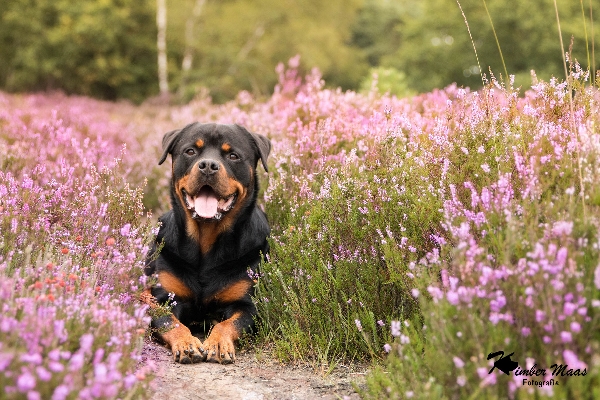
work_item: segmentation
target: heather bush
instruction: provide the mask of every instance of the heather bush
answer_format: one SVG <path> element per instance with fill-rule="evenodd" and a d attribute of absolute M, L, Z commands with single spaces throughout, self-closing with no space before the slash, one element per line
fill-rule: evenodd
<path fill-rule="evenodd" d="M 270 262 L 263 265 L 256 299 L 261 317 L 259 337 L 282 360 L 307 360 L 321 365 L 360 359 L 379 365 L 370 375 L 362 395 L 369 398 L 488 398 L 554 396 L 561 398 L 595 397 L 598 382 L 597 335 L 598 279 L 598 142 L 598 89 L 589 85 L 587 73 L 573 62 L 568 80 L 535 81 L 530 90 L 522 91 L 490 78 L 486 88 L 476 92 L 454 86 L 402 100 L 372 91 L 366 95 L 324 89 L 317 70 L 300 78 L 294 58 L 287 68 L 279 67 L 280 81 L 271 99 L 261 104 L 242 92 L 236 101 L 218 108 L 209 108 L 204 97 L 177 111 L 173 118 L 202 114 L 215 121 L 239 122 L 272 138 L 273 146 L 263 204 L 272 225 Z M 559 380 L 560 386 L 522 384 L 522 375 L 505 376 L 498 370 L 488 374 L 495 360 L 486 356 L 502 349 L 524 370 L 536 366 L 548 371 L 539 383 Z M 551 365 L 557 363 L 587 374 L 582 377 L 551 376 Z"/>
<path fill-rule="evenodd" d="M 598 154 L 600 139 L 596 127 L 598 122 L 597 89 L 584 86 L 588 75 L 575 65 L 568 82 L 551 81 L 538 83 L 520 99 L 512 88 L 491 85 L 482 91 L 449 99 L 445 121 L 451 121 L 452 128 L 447 130 L 444 159 L 449 161 L 447 178 L 439 183 L 443 202 L 442 241 L 420 261 L 414 284 L 419 292 L 419 317 L 398 325 L 393 343 L 387 347 L 390 354 L 384 365 L 369 376 L 365 398 L 537 398 L 542 395 L 563 398 L 598 398 L 598 316 L 598 211 Z M 489 354 L 501 350 L 511 354 L 521 370 L 546 369 L 545 376 L 505 375 L 497 369 L 490 374 L 495 359 L 487 360 Z M 568 365 L 563 373 L 554 374 L 553 364 Z M 531 380 L 537 380 L 539 387 L 532 385 Z"/>
<path fill-rule="evenodd" d="M 0 99 L 6 106 L 0 116 L 0 209 L 0 293 L 2 312 L 0 316 L 0 385 L 7 398 L 49 399 L 84 398 L 111 398 L 140 395 L 147 386 L 150 364 L 140 367 L 142 338 L 148 323 L 144 307 L 135 298 L 143 285 L 142 268 L 154 226 L 145 216 L 141 188 L 131 188 L 126 179 L 129 167 L 120 160 L 124 141 L 119 136 L 122 126 L 93 123 L 87 117 L 89 101 L 71 100 L 48 114 L 42 107 L 20 107 L 17 103 L 23 100 L 12 96 Z M 35 95 L 23 99 L 31 105 L 37 101 Z"/>
<path fill-rule="evenodd" d="M 12 397 L 61 398 L 63 391 L 86 397 L 123 397 L 144 390 L 148 368 L 139 370 L 139 342 L 146 326 L 145 310 L 132 297 L 144 283 L 140 268 L 154 227 L 142 205 L 160 212 L 168 207 L 168 168 L 156 167 L 162 133 L 195 120 L 238 123 L 273 139 L 268 173 L 262 173 L 260 202 L 272 225 L 270 260 L 261 267 L 256 296 L 260 317 L 257 344 L 273 349 L 272 355 L 284 361 L 308 361 L 321 367 L 360 360 L 374 365 L 360 394 L 367 398 L 538 398 L 598 398 L 600 277 L 599 233 L 600 177 L 599 93 L 575 62 L 567 81 L 536 82 L 525 92 L 491 78 L 486 88 L 476 92 L 453 86 L 403 100 L 374 90 L 364 94 L 325 89 L 318 70 L 301 78 L 296 57 L 278 68 L 279 82 L 272 97 L 262 102 L 243 91 L 234 101 L 217 107 L 204 95 L 185 106 L 156 111 L 151 107 L 121 109 L 84 99 L 0 96 L 5 111 L 0 111 L 0 254 L 2 313 L 0 317 L 0 383 Z M 538 386 L 523 384 L 523 375 L 504 376 L 487 354 L 502 350 L 524 370 L 546 368 Z M 551 364 L 564 364 L 586 376 L 552 376 Z M 561 384 L 550 387 L 550 378 Z"/>

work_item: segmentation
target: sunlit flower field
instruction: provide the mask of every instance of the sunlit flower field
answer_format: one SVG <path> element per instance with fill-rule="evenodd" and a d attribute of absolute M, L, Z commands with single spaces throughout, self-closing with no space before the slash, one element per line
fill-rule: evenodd
<path fill-rule="evenodd" d="M 256 297 L 260 317 L 258 334 L 244 345 L 259 346 L 283 362 L 308 362 L 319 368 L 351 363 L 371 364 L 366 385 L 358 389 L 364 398 L 600 398 L 599 366 L 600 250 L 600 92 L 575 63 L 567 80 L 535 81 L 528 91 L 490 77 L 487 87 L 476 92 L 454 86 L 403 100 L 376 92 L 358 93 L 326 89 L 318 71 L 300 75 L 296 58 L 278 67 L 279 83 L 270 99 L 256 99 L 244 91 L 226 105 L 213 105 L 208 97 L 199 97 L 186 106 L 164 107 L 107 103 L 79 97 L 0 94 L 0 384 L 7 398 L 50 399 L 147 398 L 154 365 L 139 362 L 148 322 L 146 310 L 136 297 L 146 283 L 142 272 L 146 250 L 157 228 L 156 216 L 168 209 L 169 168 L 157 166 L 162 134 L 193 121 L 238 123 L 273 140 L 268 174 L 260 170 L 262 189 L 259 201 L 272 225 L 270 261 L 262 266 Z M 501 351 L 519 366 L 507 375 L 487 355 Z"/>

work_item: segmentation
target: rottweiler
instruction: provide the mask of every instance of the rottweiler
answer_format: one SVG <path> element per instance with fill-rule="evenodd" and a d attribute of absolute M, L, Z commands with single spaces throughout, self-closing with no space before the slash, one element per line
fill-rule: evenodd
<path fill-rule="evenodd" d="M 254 327 L 254 318 L 257 313 L 252 297 L 259 264 L 268 253 L 270 228 L 265 213 L 255 205 L 259 186 L 256 169 L 259 159 L 266 171 L 271 141 L 263 135 L 250 132 L 240 125 L 191 123 L 182 129 L 170 131 L 164 135 L 162 143 L 163 152 L 158 165 L 163 163 L 170 153 L 172 160 L 172 176 L 170 188 L 171 210 L 159 218 L 161 225 L 155 241 L 149 252 L 145 272 L 147 276 L 156 276 L 158 283 L 144 291 L 141 299 L 155 309 L 158 304 L 172 306 L 171 313 L 153 317 L 151 324 L 157 334 L 171 349 L 175 361 L 186 364 L 207 361 L 227 364 L 235 361 L 235 343 L 244 331 L 251 331 Z M 212 325 L 212 329 L 204 342 L 192 335 L 190 327 Z"/>

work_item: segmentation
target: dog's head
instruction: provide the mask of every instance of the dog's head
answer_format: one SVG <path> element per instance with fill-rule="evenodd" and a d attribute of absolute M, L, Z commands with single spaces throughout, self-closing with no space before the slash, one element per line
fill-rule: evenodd
<path fill-rule="evenodd" d="M 207 124 L 193 123 L 183 128 L 165 133 L 163 140 L 163 152 L 159 164 L 163 163 L 170 153 L 172 157 L 172 189 L 174 193 L 174 201 L 178 201 L 189 217 L 200 223 L 218 223 L 226 220 L 228 215 L 236 214 L 254 200 L 256 195 L 256 169 L 259 159 L 267 171 L 267 158 L 271 148 L 271 144 L 268 138 L 248 131 L 239 125 Z"/>

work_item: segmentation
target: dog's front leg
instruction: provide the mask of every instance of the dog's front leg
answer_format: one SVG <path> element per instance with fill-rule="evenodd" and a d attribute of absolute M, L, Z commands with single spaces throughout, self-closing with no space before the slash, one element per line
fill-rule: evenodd
<path fill-rule="evenodd" d="M 170 347 L 175 361 L 183 364 L 196 363 L 206 360 L 207 354 L 200 340 L 191 334 L 191 331 L 174 316 L 172 315 L 156 321 L 157 323 L 167 327 L 168 331 L 159 334 L 160 338 Z"/>
<path fill-rule="evenodd" d="M 197 363 L 206 360 L 207 353 L 204 349 L 200 340 L 191 334 L 190 329 L 180 322 L 176 316 L 177 306 L 175 306 L 168 315 L 157 316 L 152 318 L 151 326 L 162 341 L 166 343 L 171 349 L 175 362 L 179 362 L 183 364 Z M 148 304 L 152 310 L 156 310 L 160 307 L 157 299 L 153 296 L 150 287 L 142 293 L 141 298 L 142 302 Z"/>
<path fill-rule="evenodd" d="M 253 311 L 246 307 L 230 312 L 231 314 L 228 318 L 216 324 L 212 329 L 208 337 L 204 342 L 202 346 L 207 353 L 206 361 L 213 362 L 218 362 L 222 364 L 227 364 L 235 362 L 235 343 L 241 336 L 244 331 L 252 328 L 253 322 L 253 317 L 256 313 L 254 306 L 252 304 Z"/>
<path fill-rule="evenodd" d="M 207 352 L 207 361 L 229 364 L 235 362 L 235 343 L 241 336 L 243 332 L 252 330 L 254 326 L 254 318 L 257 313 L 256 308 L 252 300 L 253 286 L 253 282 L 247 278 L 243 278 L 220 290 L 212 299 L 218 306 L 221 311 L 222 320 L 213 327 L 208 337 L 203 343 L 203 347 Z"/>

